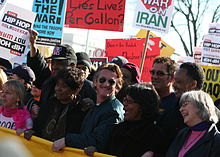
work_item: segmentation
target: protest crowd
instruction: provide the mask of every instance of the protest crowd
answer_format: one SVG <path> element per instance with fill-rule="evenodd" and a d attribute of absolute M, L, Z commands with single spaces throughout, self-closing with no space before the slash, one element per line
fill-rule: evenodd
<path fill-rule="evenodd" d="M 145 157 L 180 156 L 220 156 L 220 150 L 217 148 L 220 143 L 220 135 L 217 129 L 218 125 L 219 113 L 218 109 L 209 95 L 201 90 L 204 82 L 204 72 L 200 65 L 196 63 L 186 62 L 178 66 L 175 61 L 168 57 L 156 57 L 153 62 L 153 65 L 150 71 L 151 79 L 151 83 L 143 82 L 140 78 L 140 74 L 138 66 L 130 62 L 125 58 L 121 56 L 117 56 L 108 63 L 104 63 L 90 76 L 92 65 L 91 61 L 87 54 L 82 52 L 76 54 L 72 47 L 64 44 L 54 47 L 53 54 L 49 59 L 51 60 L 51 67 L 44 58 L 36 47 L 35 43 L 37 36 L 37 32 L 30 30 L 30 42 L 31 48 L 27 60 L 27 65 L 20 65 L 12 69 L 9 61 L 2 59 L 1 66 L 1 111 L 0 118 L 1 126 L 15 130 L 18 135 L 24 133 L 24 137 L 28 140 L 34 135 L 53 142 L 52 150 L 59 153 L 65 146 L 76 148 L 84 149 L 86 154 L 92 156 L 94 152 L 99 152 L 124 157 L 134 157 L 141 156 Z M 92 81 L 87 79 L 92 77 Z"/>
<path fill-rule="evenodd" d="M 46 37 L 41 34 L 46 30 L 36 30 L 30 26 L 31 22 L 23 20 L 8 10 L 2 21 L 8 24 L 0 25 L 4 27 L 0 32 L 0 129 L 5 128 L 15 131 L 17 137 L 21 138 L 28 143 L 35 137 L 46 140 L 52 143 L 49 151 L 62 154 L 67 147 L 83 150 L 83 156 L 95 156 L 98 152 L 109 156 L 128 157 L 220 157 L 220 121 L 220 107 L 219 98 L 215 101 L 208 92 L 211 83 L 206 82 L 211 71 L 206 69 L 198 63 L 188 61 L 179 63 L 170 57 L 160 55 L 159 38 L 150 39 L 148 49 L 153 48 L 153 58 L 140 54 L 109 56 L 109 60 L 95 67 L 89 55 L 85 52 L 76 52 L 73 45 L 61 43 L 61 39 Z M 57 24 L 64 19 L 58 15 L 63 15 L 61 7 L 57 16 L 55 9 L 49 9 L 41 6 L 40 0 L 34 6 L 36 10 L 47 14 L 43 15 L 37 14 L 37 18 L 40 22 L 35 24 L 35 28 L 41 28 L 40 23 L 48 16 L 48 22 Z M 116 17 L 112 18 L 103 12 L 100 20 L 91 13 L 83 20 L 88 24 L 116 24 L 121 22 Z M 28 37 L 27 41 L 16 37 L 14 41 L 9 41 L 14 38 L 9 27 L 12 23 L 19 31 L 23 30 Z M 57 42 L 53 47 L 52 54 L 46 57 L 39 48 L 37 44 L 46 44 L 51 42 Z M 123 12 L 124 1 L 117 4 L 107 4 L 101 8 L 102 4 L 98 4 L 100 10 L 112 9 L 116 12 Z M 153 18 L 146 19 L 143 12 L 139 11 L 136 25 L 140 27 L 142 20 L 151 25 Z M 26 47 L 22 44 L 29 44 L 25 63 L 17 64 L 19 56 L 23 56 Z M 72 21 L 71 25 L 82 22 L 83 17 L 75 19 L 67 14 L 66 21 Z M 17 55 L 12 60 L 1 54 L 2 48 L 10 50 L 10 55 Z M 166 28 L 169 20 L 163 21 L 162 17 L 158 19 L 158 25 L 162 22 L 163 28 L 154 28 L 166 32 Z M 50 30 L 51 35 L 55 29 L 62 31 L 62 26 L 51 26 L 44 27 Z M 144 58 L 140 61 L 153 63 L 138 64 L 130 60 L 137 58 Z M 161 5 L 170 9 L 171 2 L 160 0 Z M 148 1 L 142 6 L 153 5 L 157 1 Z M 0 155 L 5 149 L 0 140 Z M 84 5 L 79 4 L 78 9 L 86 9 Z M 109 48 L 114 47 L 114 44 L 107 41 Z M 152 42 L 157 44 L 157 48 L 149 46 Z M 19 152 L 20 156 L 30 156 L 22 152 Z M 212 80 L 217 82 L 218 78 L 213 75 Z M 92 10 L 95 4 L 86 6 Z M 60 1 L 58 5 L 63 6 L 64 1 Z M 127 42 L 128 47 L 135 46 Z M 139 48 L 143 50 L 143 42 Z M 107 27 L 106 30 L 114 30 Z M 156 13 L 152 17 L 156 18 Z M 7 157 L 7 153 L 2 156 Z M 6 34 L 3 32 L 8 29 Z M 19 24 L 19 28 L 15 25 Z"/>

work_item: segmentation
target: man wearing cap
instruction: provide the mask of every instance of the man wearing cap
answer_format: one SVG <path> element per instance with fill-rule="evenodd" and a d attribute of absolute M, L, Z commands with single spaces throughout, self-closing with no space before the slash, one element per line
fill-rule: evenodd
<path fill-rule="evenodd" d="M 77 66 L 75 66 L 79 69 L 83 70 L 85 72 L 86 76 L 86 78 L 88 77 L 91 71 L 91 68 L 92 64 L 90 59 L 87 53 L 83 52 L 78 52 L 77 54 L 76 52 L 77 60 Z"/>
<path fill-rule="evenodd" d="M 29 30 L 30 36 L 30 52 L 27 57 L 27 64 L 32 68 L 35 73 L 36 77 L 36 80 L 42 84 L 42 91 L 40 103 L 40 112 L 43 118 L 38 117 L 37 121 L 38 121 L 34 127 L 40 127 L 44 124 L 45 120 L 44 118 L 47 117 L 47 111 L 48 105 L 47 103 L 50 96 L 54 94 L 55 81 L 54 77 L 49 77 L 51 76 L 55 76 L 59 70 L 71 68 L 75 68 L 77 62 L 77 58 L 75 52 L 71 46 L 66 44 L 64 45 L 58 45 L 54 47 L 53 53 L 51 57 L 51 71 L 50 69 L 44 58 L 35 46 L 38 33 L 37 32 L 33 30 Z M 85 90 L 81 90 L 79 94 L 80 95 L 82 99 L 87 97 L 93 99 L 92 95 L 95 95 L 91 93 L 91 92 L 95 92 L 91 85 L 87 85 L 90 87 L 90 90 Z M 85 84 L 89 83 L 85 81 L 84 84 Z M 87 93 L 80 93 L 86 91 Z M 85 87 L 83 85 L 82 89 Z"/>
<path fill-rule="evenodd" d="M 12 69 L 12 65 L 8 60 L 1 58 L 0 59 L 0 68 L 4 70 L 8 69 Z"/>
<path fill-rule="evenodd" d="M 123 98 L 126 96 L 125 93 L 126 88 L 130 85 L 132 85 L 136 83 L 140 83 L 141 82 L 140 77 L 141 77 L 139 67 L 136 65 L 132 63 L 128 62 L 129 63 L 126 63 L 121 66 L 121 70 L 123 75 L 123 78 L 124 82 L 122 88 L 116 96 L 121 102 L 123 102 Z"/>

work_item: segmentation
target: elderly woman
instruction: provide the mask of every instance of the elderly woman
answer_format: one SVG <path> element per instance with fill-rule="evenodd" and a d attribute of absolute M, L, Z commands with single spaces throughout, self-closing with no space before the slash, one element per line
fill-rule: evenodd
<path fill-rule="evenodd" d="M 180 102 L 181 108 L 180 106 L 180 111 L 184 119 L 184 123 L 189 126 L 181 130 L 173 142 L 168 151 L 166 155 L 168 157 L 197 157 L 195 156 L 204 157 L 220 157 L 220 151 L 219 147 L 220 143 L 220 134 L 217 129 L 215 125 L 218 121 L 218 117 L 216 112 L 216 108 L 210 96 L 206 93 L 202 91 L 191 91 L 184 93 L 181 97 Z"/>

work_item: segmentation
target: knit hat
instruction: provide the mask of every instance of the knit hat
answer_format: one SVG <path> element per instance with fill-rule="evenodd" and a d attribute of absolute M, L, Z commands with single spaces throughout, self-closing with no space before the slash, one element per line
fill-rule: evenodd
<path fill-rule="evenodd" d="M 49 58 L 57 60 L 66 60 L 66 59 L 70 61 L 70 63 L 72 63 L 76 64 L 77 58 L 75 52 L 71 46 L 67 44 L 63 44 L 65 45 L 59 45 L 55 46 L 51 57 L 49 57 Z"/>
<path fill-rule="evenodd" d="M 125 57 L 119 56 L 117 56 L 113 58 L 112 59 L 109 63 L 113 63 L 119 66 L 120 68 L 123 64 L 128 63 L 128 61 Z"/>
<path fill-rule="evenodd" d="M 83 65 L 87 66 L 90 72 L 91 72 L 91 66 L 92 64 L 90 59 L 87 53 L 83 52 L 78 52 L 77 54 L 76 52 L 77 60 L 77 65 Z"/>
<path fill-rule="evenodd" d="M 26 80 L 25 81 L 25 83 L 27 83 L 32 84 L 35 79 L 35 75 L 31 68 L 26 65 L 20 65 L 11 70 L 11 73 L 14 74 L 15 74 L 22 79 Z"/>
<path fill-rule="evenodd" d="M 121 68 L 124 68 L 131 72 L 132 76 L 132 81 L 136 83 L 140 83 L 140 76 L 141 78 L 139 67 L 136 65 L 132 63 L 127 63 L 123 64 Z"/>
<path fill-rule="evenodd" d="M 7 69 L 12 69 L 12 65 L 8 60 L 1 58 L 0 59 L 0 66 L 2 66 L 6 68 Z"/>

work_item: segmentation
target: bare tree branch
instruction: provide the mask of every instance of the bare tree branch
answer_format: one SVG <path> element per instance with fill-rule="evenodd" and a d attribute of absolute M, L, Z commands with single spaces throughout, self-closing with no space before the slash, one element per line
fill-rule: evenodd
<path fill-rule="evenodd" d="M 205 17 L 207 13 L 213 12 L 212 21 L 213 22 L 218 22 L 220 19 L 220 5 L 217 6 L 215 10 L 210 10 L 209 7 L 213 8 L 213 4 L 214 0 L 174 0 L 176 1 L 174 9 L 173 19 L 171 23 L 171 27 L 172 27 L 179 37 L 184 49 L 187 56 L 192 56 L 193 54 L 193 48 L 197 45 L 201 30 L 201 25 L 204 24 L 204 17 Z M 179 23 L 174 23 L 175 20 L 181 18 L 181 24 Z M 188 34 L 180 34 L 185 30 L 186 30 Z M 182 29 L 185 27 L 186 29 Z"/>

